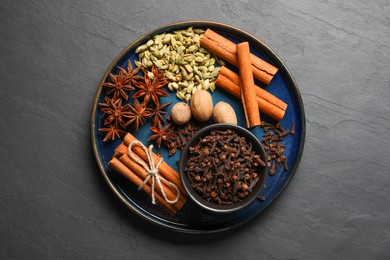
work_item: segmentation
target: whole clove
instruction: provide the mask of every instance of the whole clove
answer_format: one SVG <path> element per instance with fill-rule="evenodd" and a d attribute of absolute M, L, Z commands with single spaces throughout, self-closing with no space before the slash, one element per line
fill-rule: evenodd
<path fill-rule="evenodd" d="M 279 168 L 282 164 L 285 171 L 288 171 L 287 157 L 283 155 L 285 150 L 285 146 L 281 143 L 287 135 L 291 135 L 295 134 L 295 126 L 293 121 L 290 129 L 286 130 L 278 123 L 274 124 L 268 123 L 263 121 L 261 125 L 264 131 L 265 132 L 261 141 L 266 152 L 267 156 L 267 164 L 269 168 L 269 174 L 273 175 L 277 172 Z"/>
<path fill-rule="evenodd" d="M 172 122 L 170 125 L 169 129 L 169 133 L 171 133 L 171 135 L 165 135 L 162 141 L 162 146 L 165 146 L 168 150 L 168 155 L 170 156 L 174 155 L 177 151 L 178 149 L 182 151 L 184 147 L 192 136 L 201 129 L 201 127 L 197 122 L 193 121 L 192 121 L 184 125 L 178 125 Z M 170 121 L 171 119 L 170 117 L 166 118 Z"/>
<path fill-rule="evenodd" d="M 233 130 L 229 129 L 225 131 L 212 131 L 209 135 L 202 137 L 196 145 L 189 148 L 188 162 L 184 170 L 187 174 L 192 186 L 197 192 L 201 196 L 208 201 L 217 204 L 230 205 L 243 200 L 250 194 L 260 178 L 259 173 L 266 164 L 262 161 L 260 157 L 256 152 L 252 150 L 252 144 L 247 141 L 245 137 L 240 136 Z"/>

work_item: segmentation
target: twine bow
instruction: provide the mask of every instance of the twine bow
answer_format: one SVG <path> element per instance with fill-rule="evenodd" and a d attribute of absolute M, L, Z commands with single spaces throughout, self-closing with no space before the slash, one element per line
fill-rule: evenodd
<path fill-rule="evenodd" d="M 164 177 L 160 176 L 158 169 L 163 160 L 162 157 L 156 165 L 154 164 L 153 155 L 152 157 L 153 152 L 152 151 L 153 145 L 150 145 L 148 149 L 142 142 L 137 140 L 132 142 L 131 142 L 128 148 L 128 153 L 131 158 L 145 169 L 147 173 L 147 176 L 144 181 L 139 187 L 138 190 L 141 190 L 148 182 L 150 178 L 152 179 L 151 190 L 152 203 L 155 204 L 155 181 L 157 184 L 165 201 L 171 204 L 175 203 L 179 200 L 180 192 L 177 186 L 173 183 L 165 179 Z M 145 164 L 142 160 L 140 160 L 136 157 L 132 151 L 132 147 L 136 145 L 140 146 L 145 152 L 147 157 L 147 161 L 149 164 L 149 166 Z M 167 197 L 163 187 L 162 182 L 172 186 L 177 192 L 177 197 L 173 200 L 169 200 Z"/>

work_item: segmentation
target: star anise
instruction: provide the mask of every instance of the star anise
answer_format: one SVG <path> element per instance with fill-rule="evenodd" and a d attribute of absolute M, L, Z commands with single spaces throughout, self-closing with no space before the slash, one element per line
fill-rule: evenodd
<path fill-rule="evenodd" d="M 159 122 L 164 125 L 165 123 L 164 114 L 166 114 L 166 109 L 173 103 L 171 102 L 170 102 L 163 105 L 158 104 L 148 108 L 148 109 L 151 113 L 151 117 L 153 117 L 152 125 L 153 127 L 157 127 Z"/>
<path fill-rule="evenodd" d="M 127 70 L 121 67 L 118 66 L 118 69 L 124 74 L 126 79 L 129 80 L 133 85 L 135 81 L 139 81 L 144 79 L 143 78 L 142 76 L 137 76 L 137 75 L 141 69 L 141 66 L 138 67 L 133 70 L 133 68 L 132 64 L 130 60 L 128 60 Z"/>
<path fill-rule="evenodd" d="M 159 121 L 157 127 L 151 127 L 150 130 L 153 134 L 148 138 L 148 141 L 155 141 L 156 144 L 158 148 L 160 148 L 162 143 L 168 140 L 173 137 L 174 137 L 175 134 L 171 131 L 171 124 L 169 124 L 164 127 L 163 128 L 161 124 Z"/>
<path fill-rule="evenodd" d="M 111 123 L 108 127 L 104 128 L 99 128 L 98 130 L 102 132 L 106 133 L 106 135 L 103 140 L 103 142 L 105 142 L 111 140 L 115 140 L 115 138 L 121 138 L 122 135 L 123 137 L 126 133 L 125 131 L 116 127 L 112 124 Z"/>
<path fill-rule="evenodd" d="M 110 95 L 113 91 L 113 99 L 115 100 L 119 98 L 121 96 L 126 100 L 128 99 L 128 95 L 126 91 L 134 90 L 134 87 L 130 84 L 130 80 L 127 78 L 125 73 L 121 70 L 120 70 L 117 76 L 112 73 L 109 74 L 109 75 L 111 82 L 107 82 L 103 83 L 103 87 L 104 86 L 112 89 L 106 94 Z"/>
<path fill-rule="evenodd" d="M 139 127 L 143 125 L 147 122 L 146 121 L 145 117 L 147 117 L 151 115 L 151 111 L 147 110 L 145 106 L 141 105 L 137 99 L 135 99 L 133 105 L 128 104 L 127 106 L 128 106 L 130 110 L 126 117 L 129 118 L 125 126 L 127 126 L 131 124 L 134 126 L 135 131 L 138 131 Z"/>
<path fill-rule="evenodd" d="M 100 106 L 102 106 L 101 111 L 104 113 L 103 116 L 105 118 L 104 123 L 104 125 L 107 125 L 112 124 L 116 126 L 120 125 L 120 126 L 124 127 L 125 126 L 125 122 L 124 117 L 128 117 L 130 112 L 128 105 L 122 106 L 122 99 L 116 99 L 116 100 L 106 97 L 105 99 L 105 103 L 99 103 Z"/>
<path fill-rule="evenodd" d="M 143 97 L 143 104 L 146 105 L 151 99 L 157 106 L 159 103 L 159 96 L 169 96 L 163 89 L 164 85 L 168 84 L 169 79 L 165 77 L 162 72 L 158 70 L 153 64 L 151 73 L 153 74 L 152 79 L 147 70 L 143 70 L 144 74 L 144 81 L 134 82 L 134 84 L 139 90 L 131 97 L 136 98 Z"/>

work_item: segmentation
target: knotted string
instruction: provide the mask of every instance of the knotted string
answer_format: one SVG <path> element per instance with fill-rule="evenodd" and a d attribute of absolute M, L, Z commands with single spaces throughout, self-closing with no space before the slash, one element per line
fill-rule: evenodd
<path fill-rule="evenodd" d="M 162 157 L 159 161 L 156 166 L 155 166 L 152 154 L 153 154 L 152 149 L 154 145 L 150 145 L 148 149 L 143 143 L 137 140 L 131 142 L 128 148 L 128 153 L 131 158 L 145 169 L 147 173 L 147 176 L 144 181 L 139 187 L 138 190 L 142 189 L 148 182 L 151 177 L 152 179 L 151 191 L 152 203 L 155 204 L 155 194 L 154 196 L 155 182 L 156 182 L 161 191 L 162 195 L 166 202 L 173 204 L 178 201 L 180 196 L 180 192 L 177 186 L 173 183 L 167 180 L 159 174 L 158 168 L 163 161 Z M 143 160 L 139 160 L 132 151 L 132 147 L 135 145 L 140 146 L 145 152 L 147 157 L 147 161 L 149 164 L 149 166 L 145 164 Z M 177 192 L 177 196 L 173 201 L 168 199 L 164 190 L 162 186 L 162 182 L 163 182 L 174 187 Z"/>

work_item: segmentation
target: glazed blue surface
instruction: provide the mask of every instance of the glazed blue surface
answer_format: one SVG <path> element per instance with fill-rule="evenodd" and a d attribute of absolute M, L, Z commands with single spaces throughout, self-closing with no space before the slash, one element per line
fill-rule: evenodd
<path fill-rule="evenodd" d="M 175 230 L 187 232 L 213 232 L 228 229 L 242 224 L 258 215 L 274 200 L 288 183 L 298 166 L 303 150 L 305 134 L 305 122 L 303 105 L 299 91 L 293 78 L 283 63 L 272 50 L 259 40 L 248 34 L 236 28 L 218 23 L 206 22 L 183 22 L 158 29 L 143 36 L 128 46 L 114 61 L 107 71 L 105 77 L 110 72 L 117 73 L 117 66 L 126 67 L 128 59 L 133 62 L 138 58 L 134 51 L 136 47 L 145 42 L 155 34 L 182 29 L 192 26 L 196 28 L 209 28 L 235 42 L 249 41 L 252 53 L 280 69 L 269 85 L 265 89 L 288 104 L 287 110 L 281 124 L 285 129 L 290 129 L 293 121 L 295 125 L 295 135 L 288 135 L 282 143 L 286 146 L 285 151 L 289 170 L 285 172 L 282 166 L 273 176 L 268 176 L 266 184 L 260 195 L 265 197 L 264 201 L 256 200 L 247 207 L 237 212 L 222 215 L 205 211 L 193 202 L 189 200 L 175 216 L 170 215 L 164 208 L 151 204 L 150 198 L 142 191 L 138 191 L 135 185 L 114 171 L 108 168 L 107 164 L 112 157 L 114 149 L 120 144 L 122 140 L 117 140 L 110 142 L 103 143 L 104 134 L 99 132 L 98 128 L 103 127 L 102 114 L 97 104 L 104 101 L 107 90 L 101 86 L 106 77 L 100 83 L 93 106 L 92 131 L 92 141 L 98 163 L 107 182 L 124 203 L 138 215 L 155 224 Z M 214 105 L 220 101 L 228 102 L 235 109 L 239 125 L 245 126 L 245 118 L 240 100 L 217 87 L 212 96 Z M 178 171 L 177 162 L 180 158 L 181 150 L 173 156 L 169 157 L 166 149 L 158 149 L 154 148 L 154 152 L 162 152 L 165 161 Z M 150 119 L 146 125 L 140 128 L 138 132 L 132 132 L 139 140 L 148 145 L 147 139 L 150 135 Z M 173 93 L 168 97 L 161 98 L 161 103 L 174 102 L 167 110 L 168 115 L 173 104 L 180 101 Z M 256 127 L 250 131 L 261 140 L 263 133 L 262 127 Z M 262 120 L 273 122 L 268 118 L 262 114 Z M 230 68 L 237 72 L 237 68 L 231 67 Z M 255 83 L 261 87 L 260 82 Z"/>

